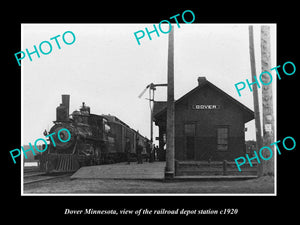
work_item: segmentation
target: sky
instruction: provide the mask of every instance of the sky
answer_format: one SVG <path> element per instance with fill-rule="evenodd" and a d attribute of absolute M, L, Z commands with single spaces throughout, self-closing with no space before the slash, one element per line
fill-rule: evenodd
<path fill-rule="evenodd" d="M 153 24 L 140 24 L 21 24 L 21 51 L 34 51 L 33 45 L 39 46 L 42 41 L 49 41 L 52 45 L 52 52 L 47 55 L 40 54 L 40 58 L 35 54 L 31 54 L 32 62 L 27 56 L 21 61 L 22 91 L 22 138 L 21 143 L 25 145 L 39 138 L 43 138 L 43 131 L 51 128 L 56 117 L 56 108 L 61 102 L 61 94 L 70 94 L 70 113 L 79 108 L 83 102 L 90 107 L 93 114 L 110 114 L 116 116 L 143 135 L 149 138 L 150 130 L 150 113 L 147 93 L 141 98 L 137 97 L 149 83 L 167 83 L 167 60 L 168 34 L 161 33 L 158 38 L 155 33 L 151 33 L 152 41 L 146 36 L 140 40 L 140 46 L 135 39 L 134 32 L 153 28 Z M 174 76 L 175 100 L 179 98 L 197 86 L 197 77 L 204 76 L 209 81 L 243 104 L 253 110 L 253 96 L 249 89 L 245 89 L 240 98 L 235 89 L 234 84 L 251 78 L 250 65 L 248 24 L 183 24 L 179 28 L 174 23 Z M 261 74 L 260 55 L 260 24 L 254 24 L 254 34 L 257 75 Z M 269 24 L 271 28 L 271 57 L 273 68 L 276 64 L 276 24 Z M 60 37 L 67 31 L 71 31 L 75 34 L 76 40 L 72 45 L 66 45 Z M 155 100 L 160 101 L 167 99 L 167 87 L 158 87 L 155 93 Z M 245 135 L 246 140 L 255 139 L 255 129 L 254 120 L 246 124 L 248 130 Z M 61 49 L 57 48 L 55 41 L 49 39 L 58 35 Z M 157 127 L 154 126 L 154 140 L 158 133 Z M 273 88 L 276 88 L 276 79 L 273 79 Z M 70 41 L 71 37 L 66 35 L 66 40 Z M 46 45 L 43 45 L 44 51 L 48 50 Z M 168 30 L 166 26 L 163 30 Z"/>

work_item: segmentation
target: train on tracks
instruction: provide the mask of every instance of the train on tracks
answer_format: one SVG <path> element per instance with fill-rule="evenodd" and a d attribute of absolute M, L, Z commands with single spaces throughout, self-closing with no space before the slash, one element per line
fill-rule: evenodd
<path fill-rule="evenodd" d="M 143 147 L 142 155 L 146 156 L 150 145 L 149 140 L 138 132 L 131 128 L 125 123 L 113 115 L 98 115 L 90 113 L 90 108 L 83 103 L 80 109 L 69 114 L 69 109 L 70 95 L 62 95 L 62 103 L 56 109 L 56 118 L 52 127 L 49 131 L 45 130 L 44 135 L 46 136 L 54 132 L 56 133 L 63 128 L 67 128 L 71 135 L 69 142 L 61 142 L 57 140 L 57 136 L 53 136 L 56 147 L 48 138 L 49 144 L 47 150 L 38 156 L 40 168 L 40 170 L 48 173 L 53 172 L 70 172 L 78 170 L 80 167 L 121 162 L 127 160 L 125 150 L 126 139 L 129 139 L 130 147 L 130 154 L 131 158 L 136 158 L 136 150 L 138 145 Z M 66 139 L 67 132 L 62 131 L 60 134 L 61 139 Z"/>

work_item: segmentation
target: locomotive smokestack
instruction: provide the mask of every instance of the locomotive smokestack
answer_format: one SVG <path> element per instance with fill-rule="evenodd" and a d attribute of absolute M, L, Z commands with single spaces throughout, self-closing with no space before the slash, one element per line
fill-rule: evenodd
<path fill-rule="evenodd" d="M 69 111 L 70 99 L 70 95 L 62 95 L 62 105 L 66 107 L 67 113 L 67 115 L 69 115 Z"/>
<path fill-rule="evenodd" d="M 70 95 L 62 95 L 62 102 L 56 109 L 56 121 L 62 122 L 66 121 L 65 122 L 69 120 L 69 107 Z"/>

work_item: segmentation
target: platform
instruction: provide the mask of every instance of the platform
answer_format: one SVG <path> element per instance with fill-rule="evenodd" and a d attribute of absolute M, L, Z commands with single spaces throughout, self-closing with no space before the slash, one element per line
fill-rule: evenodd
<path fill-rule="evenodd" d="M 138 179 L 145 180 L 149 179 L 152 180 L 164 180 L 165 162 L 155 162 L 151 163 L 145 162 L 142 164 L 137 164 L 136 162 L 132 162 L 128 165 L 127 163 L 122 163 L 103 165 L 83 167 L 81 168 L 71 176 L 71 179 L 133 179 L 140 180 Z"/>

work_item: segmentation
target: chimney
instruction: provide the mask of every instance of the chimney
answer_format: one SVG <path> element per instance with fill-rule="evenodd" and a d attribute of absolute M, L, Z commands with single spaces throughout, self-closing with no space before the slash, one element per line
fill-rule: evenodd
<path fill-rule="evenodd" d="M 205 81 L 206 83 L 206 77 L 198 77 L 198 85 L 202 85 Z"/>

